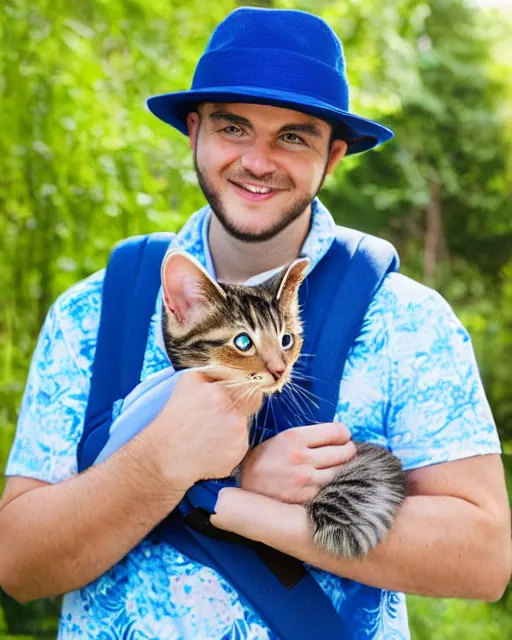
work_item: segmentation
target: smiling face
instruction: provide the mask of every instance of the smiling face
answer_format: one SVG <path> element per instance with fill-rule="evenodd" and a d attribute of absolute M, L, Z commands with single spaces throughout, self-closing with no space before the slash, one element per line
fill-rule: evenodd
<path fill-rule="evenodd" d="M 187 120 L 199 183 L 208 202 L 224 228 L 231 236 L 246 242 L 264 241 L 274 237 L 300 216 L 307 213 L 327 174 L 333 171 L 336 165 L 346 152 L 347 146 L 343 140 L 331 140 L 331 125 L 322 120 L 293 110 L 270 106 L 249 104 L 205 103 L 196 112 L 190 113 Z"/>
<path fill-rule="evenodd" d="M 291 370 L 301 352 L 302 334 L 298 305 L 298 288 L 305 275 L 310 260 L 300 259 L 266 282 L 254 287 L 239 285 L 217 284 L 193 258 L 181 251 L 173 251 L 166 257 L 162 269 L 162 285 L 164 309 L 163 320 L 163 331 L 166 350 L 175 369 L 202 367 L 216 377 L 247 389 L 255 388 L 268 394 L 281 390 L 290 379 Z"/>

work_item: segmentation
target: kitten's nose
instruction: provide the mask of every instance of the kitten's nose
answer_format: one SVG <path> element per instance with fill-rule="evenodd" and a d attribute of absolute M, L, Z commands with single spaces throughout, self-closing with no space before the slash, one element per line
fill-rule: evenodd
<path fill-rule="evenodd" d="M 284 372 L 285 368 L 285 364 L 267 364 L 267 369 L 271 374 L 274 378 L 275 381 L 278 381 Z"/>

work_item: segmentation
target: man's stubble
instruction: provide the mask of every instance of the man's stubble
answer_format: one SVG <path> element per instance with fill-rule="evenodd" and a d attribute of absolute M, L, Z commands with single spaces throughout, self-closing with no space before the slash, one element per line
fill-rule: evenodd
<path fill-rule="evenodd" d="M 279 220 L 268 229 L 257 233 L 246 232 L 234 225 L 226 213 L 220 194 L 210 182 L 205 172 L 199 165 L 197 157 L 197 147 L 198 135 L 194 149 L 194 165 L 199 185 L 212 211 L 228 234 L 240 241 L 250 243 L 264 242 L 273 238 L 284 230 L 302 215 L 308 211 L 310 205 L 321 189 L 327 172 L 327 161 L 318 187 L 314 193 L 305 193 L 299 196 L 281 216 Z M 252 175 L 247 171 L 245 171 L 247 179 L 263 184 L 262 179 Z"/>

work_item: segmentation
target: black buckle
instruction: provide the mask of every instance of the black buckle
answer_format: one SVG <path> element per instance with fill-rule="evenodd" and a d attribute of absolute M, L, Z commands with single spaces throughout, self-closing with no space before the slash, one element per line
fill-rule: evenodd
<path fill-rule="evenodd" d="M 237 534 L 219 529 L 210 523 L 210 518 L 211 514 L 202 508 L 196 507 L 184 518 L 185 524 L 199 533 L 216 539 L 239 544 L 244 544 L 247 546 L 254 546 L 258 543 L 249 540 Z"/>
<path fill-rule="evenodd" d="M 221 540 L 250 547 L 254 550 L 267 567 L 286 588 L 293 588 L 306 574 L 306 570 L 302 562 L 296 558 L 292 557 L 262 543 L 253 541 L 237 534 L 219 529 L 210 523 L 210 513 L 201 508 L 195 508 L 184 519 L 185 524 L 197 532 L 204 535 Z"/>

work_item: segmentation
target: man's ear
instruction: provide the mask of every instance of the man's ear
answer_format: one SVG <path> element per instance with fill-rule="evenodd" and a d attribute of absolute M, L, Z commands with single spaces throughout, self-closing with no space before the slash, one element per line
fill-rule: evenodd
<path fill-rule="evenodd" d="M 327 166 L 326 171 L 326 175 L 329 175 L 334 172 L 335 169 L 338 164 L 345 155 L 347 151 L 348 147 L 347 143 L 343 140 L 339 139 L 334 139 L 331 144 Z"/>
<path fill-rule="evenodd" d="M 200 114 L 196 111 L 191 111 L 187 116 L 187 126 L 189 134 L 190 144 L 192 150 L 196 149 L 195 148 L 200 122 Z"/>

